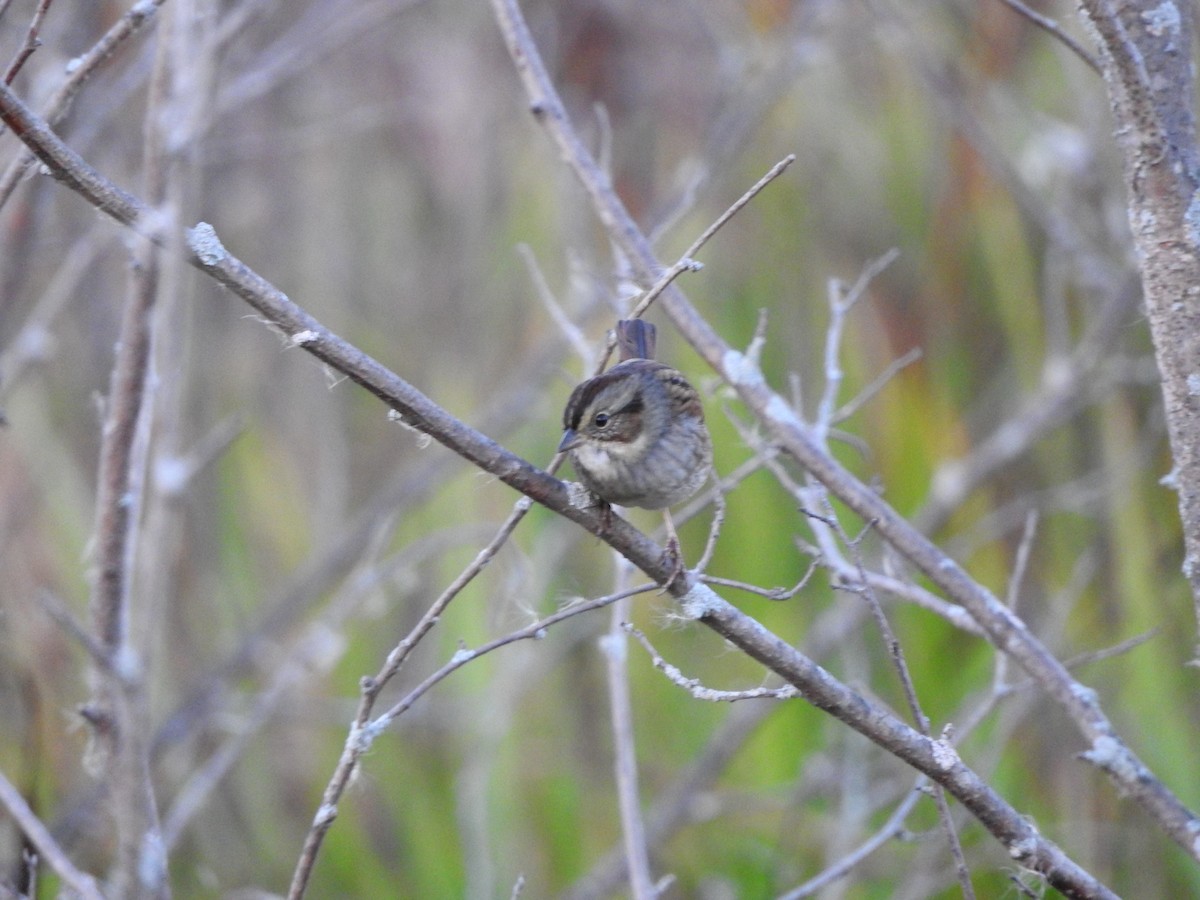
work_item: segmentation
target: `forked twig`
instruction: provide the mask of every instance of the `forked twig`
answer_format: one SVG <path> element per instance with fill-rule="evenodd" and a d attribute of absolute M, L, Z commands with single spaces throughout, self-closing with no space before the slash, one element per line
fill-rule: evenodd
<path fill-rule="evenodd" d="M 125 41 L 151 20 L 157 10 L 167 0 L 139 0 L 85 53 L 73 60 L 66 78 L 48 102 L 44 115 L 46 122 L 51 125 L 57 123 L 69 110 L 75 96 L 90 77 Z M 30 149 L 18 155 L 0 177 L 0 207 L 4 206 L 15 188 L 34 161 L 35 155 Z"/>
<path fill-rule="evenodd" d="M 342 754 L 324 791 L 322 803 L 310 827 L 294 872 L 288 896 L 292 900 L 297 900 L 304 895 L 311 872 L 324 839 L 336 816 L 337 805 L 363 753 L 368 749 L 370 742 L 362 737 L 369 725 L 373 709 L 381 691 L 399 671 L 415 647 L 439 620 L 448 605 L 491 561 L 533 504 L 527 497 L 522 497 L 491 540 L 480 550 L 472 561 L 437 598 L 406 637 L 394 647 L 375 676 L 362 678 L 359 706 L 347 737 Z"/>
<path fill-rule="evenodd" d="M 38 0 L 36 8 L 23 43 L 4 75 L 5 84 L 11 85 L 16 76 L 25 63 L 42 43 L 39 36 L 40 29 L 52 0 Z"/>
<path fill-rule="evenodd" d="M 794 154 L 790 154 L 777 163 L 706 229 L 685 251 L 682 255 L 645 293 L 629 313 L 627 318 L 637 318 L 643 315 L 648 308 L 679 275 L 686 271 L 698 271 L 703 265 L 695 261 L 694 257 L 710 238 L 759 193 L 787 169 L 796 158 Z"/>
<path fill-rule="evenodd" d="M 703 582 L 731 588 L 762 596 L 770 600 L 781 601 L 790 599 L 807 586 L 815 572 L 821 568 L 822 561 L 818 552 L 812 558 L 807 569 L 796 584 L 790 588 L 779 587 L 773 588 L 764 588 L 742 581 L 723 578 L 706 574 L 700 576 Z"/>
<path fill-rule="evenodd" d="M 655 668 L 662 672 L 674 684 L 688 691 L 694 699 L 710 702 L 734 702 L 742 700 L 767 699 L 793 699 L 802 695 L 793 685 L 786 685 L 776 688 L 761 687 L 737 691 L 719 690 L 707 687 L 698 679 L 687 677 L 675 666 L 667 661 L 658 653 L 644 633 L 626 621 L 622 626 L 625 631 L 639 642 L 649 655 Z"/>

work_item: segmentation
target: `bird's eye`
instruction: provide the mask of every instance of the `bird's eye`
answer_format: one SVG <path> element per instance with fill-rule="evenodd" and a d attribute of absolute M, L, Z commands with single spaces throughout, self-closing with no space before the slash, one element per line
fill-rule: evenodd
<path fill-rule="evenodd" d="M 610 417 L 608 413 L 604 412 L 600 412 L 595 415 L 593 422 L 596 428 L 605 428 L 609 423 Z"/>

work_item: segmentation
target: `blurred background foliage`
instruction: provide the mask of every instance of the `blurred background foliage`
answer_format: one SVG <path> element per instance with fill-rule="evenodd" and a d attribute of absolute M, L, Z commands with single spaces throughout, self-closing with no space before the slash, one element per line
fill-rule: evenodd
<path fill-rule="evenodd" d="M 1154 631 L 1149 642 L 1079 669 L 1135 749 L 1188 805 L 1199 807 L 1195 625 L 1180 568 L 1181 546 L 1155 370 L 1135 289 L 1125 289 L 1108 339 L 1064 415 L 949 508 L 936 508 L 939 472 L 967 456 L 1080 363 L 1070 352 L 1108 308 L 1071 241 L 1127 277 L 1133 271 L 1103 83 L 1079 59 L 998 1 L 824 0 L 529 0 L 524 10 L 572 114 L 667 263 L 780 157 L 798 161 L 701 251 L 704 269 L 681 285 L 728 342 L 745 347 L 766 310 L 765 371 L 813 412 L 822 388 L 830 279 L 848 283 L 892 247 L 900 252 L 852 313 L 840 352 L 846 402 L 913 348 L 921 353 L 846 422 L 835 452 L 1000 596 L 1008 592 L 1026 523 L 1037 514 L 1029 562 L 1015 593 L 1020 614 L 1063 660 Z M 211 221 L 227 246 L 317 317 L 463 419 L 541 466 L 553 456 L 566 394 L 588 368 L 547 312 L 521 246 L 595 350 L 633 292 L 580 191 L 531 115 L 486 3 L 193 0 L 158 26 L 188 41 L 187 84 L 164 113 L 178 152 L 175 194 L 182 222 Z M 265 329 L 240 302 L 193 272 L 171 270 L 159 304 L 153 431 L 134 603 L 155 720 L 155 779 L 164 813 L 217 748 L 244 733 L 244 752 L 184 830 L 170 860 L 173 889 L 181 898 L 283 891 L 345 736 L 359 686 L 512 509 L 514 492 L 392 422 L 379 402 Z M 87 695 L 87 655 L 42 610 L 48 592 L 86 618 L 99 415 L 127 284 L 127 236 L 47 178 L 33 174 L 0 213 L 0 531 L 0 764 L 84 866 L 103 871 L 112 840 L 74 709 Z M 535 898 L 572 890 L 620 842 L 604 664 L 597 644 L 609 617 L 592 613 L 470 664 L 437 687 L 376 744 L 346 796 L 317 866 L 311 897 L 507 897 L 519 875 Z M 676 897 L 769 897 L 812 876 L 878 828 L 913 784 L 903 766 L 804 703 L 705 705 L 670 685 L 634 645 L 629 658 L 643 795 L 649 810 L 703 760 L 712 760 L 653 859 Z M 1078 757 L 1082 740 L 1042 696 L 1016 689 L 963 742 L 962 755 L 1046 835 L 1119 893 L 1144 897 L 1200 894 L 1197 867 Z M 519 628 L 573 598 L 612 591 L 614 563 L 602 544 L 559 518 L 535 509 L 482 577 L 458 598 L 383 700 L 392 703 L 456 651 Z M 859 598 L 833 591 L 823 573 L 782 604 L 732 590 L 725 594 L 861 691 L 904 709 L 895 677 Z M 102 173 L 139 191 L 146 84 L 155 39 L 147 33 L 125 44 L 81 94 L 59 133 Z M 795 584 L 809 568 L 807 516 L 766 470 L 733 489 L 711 573 L 767 587 Z M 989 692 L 996 660 L 989 646 L 922 609 L 888 604 L 933 728 L 962 723 Z M 958 895 L 931 802 L 921 800 L 902 833 L 823 896 L 916 897 Z M 754 687 L 763 671 L 651 594 L 635 601 L 635 621 L 667 659 L 713 688 Z M 56 0 L 18 88 L 35 108 L 124 7 L 121 3 Z M 756 453 L 736 426 L 747 417 L 656 312 L 661 355 L 703 385 L 722 476 Z M 968 861 L 982 896 L 1014 895 L 1012 861 L 983 829 L 957 809 Z M 34 3 L 16 0 L 0 20 L 0 50 L 15 53 Z M 709 526 L 707 510 L 681 528 L 686 557 L 695 560 Z M 20 839 L 0 816 L 0 863 L 15 872 Z M 871 566 L 895 566 L 868 532 L 861 546 Z M 1070 3 L 1038 5 L 1078 34 Z M 1067 225 L 1070 243 L 1048 234 L 1047 217 Z M 5 165 L 20 147 L 7 133 L 0 140 Z"/>

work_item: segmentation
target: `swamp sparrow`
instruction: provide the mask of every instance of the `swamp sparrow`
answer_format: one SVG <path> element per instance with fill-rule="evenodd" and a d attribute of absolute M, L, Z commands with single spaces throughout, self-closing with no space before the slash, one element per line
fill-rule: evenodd
<path fill-rule="evenodd" d="M 677 576 L 681 570 L 678 541 L 668 508 L 691 497 L 707 479 L 712 466 L 712 447 L 698 393 L 678 370 L 654 360 L 655 326 L 640 320 L 620 320 L 617 330 L 621 361 L 605 372 L 576 386 L 564 410 L 564 432 L 558 451 L 567 451 L 581 483 L 604 502 L 663 511 L 668 533 L 668 553 L 676 555 Z"/>

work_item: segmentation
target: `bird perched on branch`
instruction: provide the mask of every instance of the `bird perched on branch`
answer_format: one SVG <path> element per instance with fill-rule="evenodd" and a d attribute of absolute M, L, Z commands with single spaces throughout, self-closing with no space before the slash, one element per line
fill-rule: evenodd
<path fill-rule="evenodd" d="M 683 570 L 678 538 L 669 508 L 691 497 L 707 479 L 712 467 L 712 446 L 698 392 L 678 370 L 655 360 L 656 332 L 653 325 L 638 319 L 618 321 L 617 334 L 620 361 L 605 372 L 576 386 L 569 399 L 563 415 L 564 434 L 557 450 L 568 453 L 581 483 L 605 503 L 663 511 L 668 538 L 667 553 L 674 556 L 675 571 L 667 585 Z"/>

